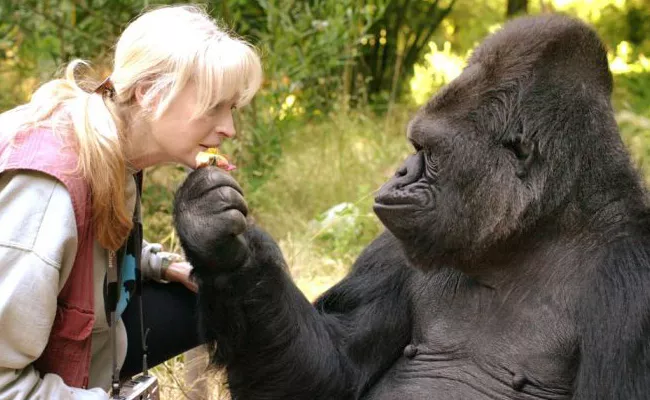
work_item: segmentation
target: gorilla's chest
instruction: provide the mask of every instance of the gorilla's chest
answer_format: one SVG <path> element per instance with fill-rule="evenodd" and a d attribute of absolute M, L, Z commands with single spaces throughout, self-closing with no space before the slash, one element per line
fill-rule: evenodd
<path fill-rule="evenodd" d="M 391 393 L 392 398 L 400 398 L 400 394 L 409 399 L 570 399 L 576 360 L 574 331 L 561 301 L 548 294 L 531 292 L 523 294 L 511 293 L 512 298 L 496 299 L 490 292 L 459 281 L 432 281 L 416 290 L 412 298 L 414 314 L 412 341 L 378 386 L 388 386 L 383 390 L 374 390 L 369 398 L 380 399 L 379 393 Z"/>

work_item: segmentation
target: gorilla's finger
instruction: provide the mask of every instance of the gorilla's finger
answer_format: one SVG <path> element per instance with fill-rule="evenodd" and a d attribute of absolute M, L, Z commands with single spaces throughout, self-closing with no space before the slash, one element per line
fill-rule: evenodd
<path fill-rule="evenodd" d="M 233 188 L 229 186 L 220 189 L 218 192 L 221 196 L 221 200 L 224 204 L 224 209 L 235 209 L 241 212 L 242 214 L 247 215 L 248 211 L 247 203 L 242 195 Z"/>
<path fill-rule="evenodd" d="M 235 236 L 228 236 L 228 239 L 216 246 L 209 246 L 205 247 L 208 251 L 204 252 L 200 252 L 203 262 L 197 263 L 198 267 L 195 267 L 196 275 L 200 278 L 205 278 L 215 272 L 223 272 L 232 270 L 243 266 L 250 255 L 248 244 L 244 236 L 240 234 Z"/>
<path fill-rule="evenodd" d="M 207 166 L 196 170 L 192 171 L 187 177 L 182 186 L 185 191 L 193 192 L 200 191 L 205 188 L 209 187 L 230 186 L 234 188 L 239 192 L 243 194 L 243 191 L 238 183 L 230 174 L 215 166 Z"/>
<path fill-rule="evenodd" d="M 186 237 L 190 238 L 194 241 L 204 241 L 207 243 L 215 244 L 227 241 L 234 236 L 243 233 L 247 227 L 247 219 L 238 209 L 230 209 L 217 214 L 206 214 L 195 217 L 191 220 L 187 218 L 181 222 L 182 229 L 181 231 Z"/>
<path fill-rule="evenodd" d="M 238 193 L 243 194 L 242 190 L 238 183 L 228 174 L 215 167 L 206 167 L 195 171 L 191 172 L 176 192 L 174 205 L 177 207 L 187 208 L 192 203 L 205 196 L 205 194 L 221 187 L 230 187 Z"/>
<path fill-rule="evenodd" d="M 237 181 L 228 173 L 217 167 L 212 166 L 204 168 L 207 172 L 207 179 L 212 185 L 217 186 L 229 186 L 235 189 L 241 194 L 243 194 L 243 191 Z"/>
<path fill-rule="evenodd" d="M 247 219 L 242 213 L 234 209 L 218 214 L 200 216 L 184 215 L 176 221 L 177 230 L 180 236 L 194 245 L 201 249 L 211 249 L 215 247 L 227 246 L 234 238 L 247 230 Z"/>
<path fill-rule="evenodd" d="M 219 215 L 219 223 L 223 225 L 227 230 L 229 235 L 238 235 L 243 233 L 247 228 L 247 219 L 243 213 L 236 209 L 231 209 L 226 211 Z"/>
<path fill-rule="evenodd" d="M 247 216 L 248 211 L 247 204 L 242 195 L 233 188 L 229 186 L 224 186 L 222 187 L 218 187 L 202 195 L 202 197 L 193 201 L 192 209 L 201 214 L 217 214 L 230 209 L 235 209 Z"/>

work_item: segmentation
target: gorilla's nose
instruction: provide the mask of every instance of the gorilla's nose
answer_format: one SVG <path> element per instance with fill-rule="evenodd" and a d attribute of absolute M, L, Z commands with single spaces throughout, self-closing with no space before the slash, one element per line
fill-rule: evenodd
<path fill-rule="evenodd" d="M 410 203 L 412 195 L 406 188 L 411 184 L 418 181 L 422 175 L 424 166 L 423 165 L 424 161 L 422 151 L 416 154 L 409 156 L 401 167 L 396 171 L 395 176 L 383 185 L 378 192 L 375 201 L 378 204 L 399 204 Z"/>
<path fill-rule="evenodd" d="M 401 167 L 399 167 L 395 174 L 395 178 L 402 186 L 407 185 L 416 181 L 421 177 L 423 168 L 424 168 L 423 163 L 424 163 L 422 151 L 420 151 L 415 154 L 408 157 L 405 161 Z"/>
<path fill-rule="evenodd" d="M 408 171 L 408 170 L 405 164 L 402 164 L 397 170 L 395 174 L 395 177 L 402 177 L 406 175 Z"/>

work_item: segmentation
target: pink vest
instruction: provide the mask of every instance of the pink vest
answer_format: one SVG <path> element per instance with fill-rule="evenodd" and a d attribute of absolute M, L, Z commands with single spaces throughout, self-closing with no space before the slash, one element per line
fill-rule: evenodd
<path fill-rule="evenodd" d="M 0 173 L 6 170 L 26 169 L 40 171 L 56 178 L 65 185 L 71 197 L 77 226 L 78 248 L 71 272 L 57 299 L 57 311 L 47 344 L 41 356 L 34 364 L 41 374 L 52 373 L 59 375 L 68 386 L 83 388 L 87 388 L 91 354 L 91 333 L 95 318 L 94 313 L 93 280 L 93 232 L 91 224 L 91 199 L 88 185 L 79 174 L 74 173 L 77 164 L 78 156 L 72 148 L 65 146 L 61 139 L 48 130 L 43 128 L 19 133 L 14 139 L 12 144 L 0 138 Z"/>

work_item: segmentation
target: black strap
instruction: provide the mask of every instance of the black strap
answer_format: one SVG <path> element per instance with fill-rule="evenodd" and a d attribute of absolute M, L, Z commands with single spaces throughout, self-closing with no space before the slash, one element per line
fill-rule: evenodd
<path fill-rule="evenodd" d="M 107 272 L 106 305 L 110 328 L 109 332 L 112 351 L 112 398 L 120 399 L 121 384 L 119 379 L 120 375 L 120 369 L 117 363 L 116 324 L 116 312 L 120 290 L 120 269 L 126 250 L 129 245 L 133 250 L 136 267 L 136 282 L 135 289 L 131 296 L 138 296 L 140 323 L 140 329 L 143 353 L 143 374 L 148 377 L 147 352 L 146 339 L 148 332 L 144 332 L 144 326 L 142 296 L 141 258 L 143 234 L 141 207 L 141 200 L 143 180 L 143 172 L 139 171 L 134 177 L 136 185 L 136 197 L 135 208 L 132 221 L 133 227 L 125 244 L 117 253 L 109 254 L 109 267 Z"/>
<path fill-rule="evenodd" d="M 137 229 L 139 240 L 135 245 L 137 250 L 135 257 L 136 257 L 136 289 L 135 294 L 138 298 L 138 302 L 140 321 L 140 328 L 143 357 L 142 362 L 142 369 L 143 375 L 148 376 L 148 365 L 147 361 L 148 353 L 146 341 L 149 332 L 148 328 L 145 332 L 143 311 L 142 292 L 141 257 L 142 249 L 143 233 L 141 203 L 141 199 L 143 183 L 143 172 L 139 171 L 135 176 L 137 191 L 137 198 L 134 216 L 134 229 Z"/>

